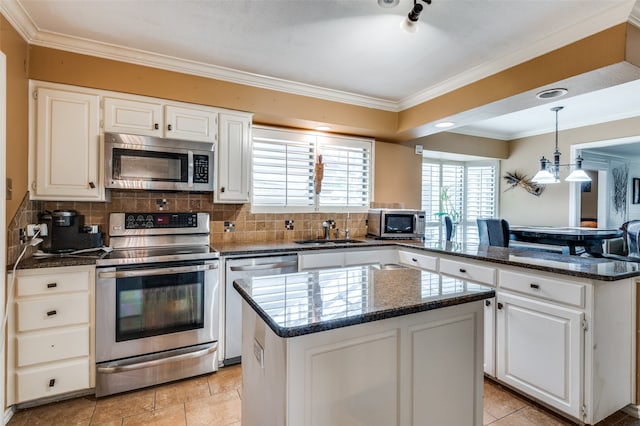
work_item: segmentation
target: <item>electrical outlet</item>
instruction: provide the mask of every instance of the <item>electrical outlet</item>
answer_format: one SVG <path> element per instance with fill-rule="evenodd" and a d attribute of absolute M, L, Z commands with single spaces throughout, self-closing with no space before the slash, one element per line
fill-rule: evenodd
<path fill-rule="evenodd" d="M 264 368 L 264 350 L 260 344 L 255 340 L 254 339 L 253 351 L 256 358 L 261 368 Z"/>
<path fill-rule="evenodd" d="M 37 231 L 38 233 L 39 230 L 39 236 L 47 236 L 48 234 L 48 229 L 47 225 L 43 223 L 44 224 L 28 224 L 26 228 L 26 235 L 29 239 L 30 238 L 34 237 Z"/>

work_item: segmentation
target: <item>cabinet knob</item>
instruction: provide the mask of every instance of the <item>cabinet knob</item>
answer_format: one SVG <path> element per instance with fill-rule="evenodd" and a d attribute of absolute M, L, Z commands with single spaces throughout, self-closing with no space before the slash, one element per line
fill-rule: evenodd
<path fill-rule="evenodd" d="M 95 189 L 95 185 L 94 182 L 89 182 L 89 185 L 91 189 Z"/>
<path fill-rule="evenodd" d="M 167 129 L 168 127 L 168 131 L 172 131 L 172 125 L 170 124 L 168 124 Z"/>
<path fill-rule="evenodd" d="M 225 187 L 221 187 L 220 190 L 221 193 L 224 193 L 225 191 Z"/>
<path fill-rule="evenodd" d="M 487 307 L 491 305 L 491 301 L 489 300 L 485 300 L 485 306 L 487 306 Z"/>
<path fill-rule="evenodd" d="M 462 268 L 461 269 L 460 267 L 459 272 L 464 273 L 468 272 L 467 271 L 466 269 Z"/>
<path fill-rule="evenodd" d="M 531 282 L 530 287 L 533 289 L 538 289 L 540 288 L 539 285 L 540 284 L 532 283 Z"/>
<path fill-rule="evenodd" d="M 55 288 L 57 287 L 57 283 L 55 282 L 51 282 L 53 283 L 47 283 L 46 287 L 49 288 Z"/>
<path fill-rule="evenodd" d="M 503 304 L 500 302 L 497 303 L 497 307 L 500 311 L 503 307 Z"/>
<path fill-rule="evenodd" d="M 154 129 L 157 130 L 159 129 L 159 124 L 157 123 L 154 124 Z"/>
<path fill-rule="evenodd" d="M 49 387 L 54 387 L 55 383 L 55 379 L 50 379 L 49 382 Z"/>
<path fill-rule="evenodd" d="M 48 317 L 49 316 L 53 316 L 57 314 L 57 311 L 56 310 L 52 310 L 50 311 L 49 311 L 46 313 Z"/>

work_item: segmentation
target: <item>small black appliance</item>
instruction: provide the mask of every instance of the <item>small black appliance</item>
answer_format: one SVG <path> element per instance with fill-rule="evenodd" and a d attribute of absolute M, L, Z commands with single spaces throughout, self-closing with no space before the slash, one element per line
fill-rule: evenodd
<path fill-rule="evenodd" d="M 46 223 L 48 230 L 48 236 L 44 236 L 44 241 L 41 247 L 42 251 L 53 253 L 68 253 L 83 249 L 98 248 L 103 246 L 103 240 L 102 233 L 95 232 L 95 227 L 84 226 L 84 215 L 78 215 L 76 211 L 72 210 L 55 210 L 52 212 L 46 211 L 39 216 L 41 223 Z"/>

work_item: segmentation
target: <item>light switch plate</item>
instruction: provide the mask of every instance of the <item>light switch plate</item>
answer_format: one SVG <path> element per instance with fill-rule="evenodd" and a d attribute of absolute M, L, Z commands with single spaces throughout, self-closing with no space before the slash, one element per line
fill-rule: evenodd
<path fill-rule="evenodd" d="M 423 146 L 421 145 L 416 145 L 415 148 L 415 154 L 420 155 L 422 155 L 423 151 Z"/>

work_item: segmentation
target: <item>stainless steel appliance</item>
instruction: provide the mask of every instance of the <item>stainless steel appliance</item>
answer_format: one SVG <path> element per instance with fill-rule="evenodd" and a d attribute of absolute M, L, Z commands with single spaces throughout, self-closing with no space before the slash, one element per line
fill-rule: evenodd
<path fill-rule="evenodd" d="M 242 327 L 241 296 L 233 287 L 233 281 L 239 279 L 249 279 L 256 276 L 278 275 L 298 271 L 297 254 L 288 255 L 230 259 L 226 261 L 225 270 L 225 328 L 224 351 L 224 365 L 239 363 L 241 359 Z"/>
<path fill-rule="evenodd" d="M 84 226 L 84 215 L 78 215 L 76 211 L 72 210 L 55 210 L 52 212 L 46 211 L 39 215 L 39 221 L 47 225 L 48 232 L 44 239 L 43 243 L 41 247 L 43 251 L 53 253 L 70 253 L 75 251 L 103 247 L 103 241 L 102 234 L 97 230 L 97 226 Z"/>
<path fill-rule="evenodd" d="M 425 211 L 417 210 L 395 209 L 370 209 L 368 215 L 367 230 L 368 234 L 374 237 L 384 239 L 388 238 L 393 239 L 410 239 L 423 238 L 425 230 Z"/>
<path fill-rule="evenodd" d="M 209 215 L 205 213 L 111 213 L 109 224 L 110 245 L 115 249 L 97 262 L 96 303 L 96 396 L 102 396 L 215 371 L 218 366 L 219 304 L 219 253 L 209 247 Z"/>
<path fill-rule="evenodd" d="M 182 191 L 213 191 L 213 175 L 214 143 L 188 141 L 136 135 L 111 133 L 105 131 L 105 187 L 110 188 Z"/>

